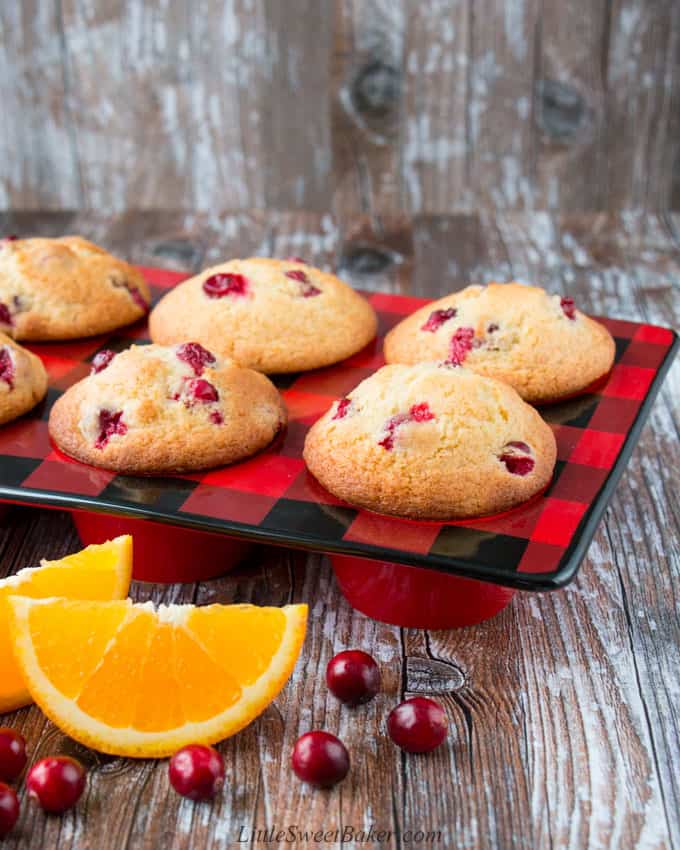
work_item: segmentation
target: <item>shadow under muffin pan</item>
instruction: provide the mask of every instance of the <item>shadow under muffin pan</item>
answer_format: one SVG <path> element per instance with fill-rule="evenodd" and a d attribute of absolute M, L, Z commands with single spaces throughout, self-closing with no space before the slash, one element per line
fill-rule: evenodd
<path fill-rule="evenodd" d="M 199 581 L 225 574 L 244 557 L 254 542 L 328 553 L 341 590 L 353 607 L 373 618 L 401 626 L 444 628 L 471 625 L 494 615 L 509 603 L 514 591 L 553 591 L 573 580 L 627 462 L 677 348 L 677 335 L 669 328 L 599 317 L 616 339 L 616 359 L 611 375 L 581 395 L 539 408 L 556 435 L 558 458 L 553 477 L 546 491 L 512 510 L 495 516 L 445 522 L 419 522 L 374 514 L 342 502 L 323 489 L 306 468 L 301 454 L 307 430 L 322 413 L 383 364 L 382 347 L 385 332 L 428 301 L 404 296 L 366 293 L 379 317 L 378 338 L 365 349 L 340 364 L 311 372 L 274 377 L 289 410 L 289 426 L 268 449 L 235 465 L 196 473 L 158 478 L 127 476 L 85 465 L 62 454 L 49 440 L 47 426 L 50 407 L 64 390 L 89 373 L 92 359 L 101 349 L 123 350 L 132 344 L 149 343 L 144 321 L 110 335 L 72 342 L 28 345 L 43 360 L 49 375 L 48 397 L 29 414 L 0 429 L 0 501 L 70 510 L 84 545 L 132 532 L 135 543 L 135 579 L 158 582 Z M 188 275 L 144 267 L 155 300 Z"/>

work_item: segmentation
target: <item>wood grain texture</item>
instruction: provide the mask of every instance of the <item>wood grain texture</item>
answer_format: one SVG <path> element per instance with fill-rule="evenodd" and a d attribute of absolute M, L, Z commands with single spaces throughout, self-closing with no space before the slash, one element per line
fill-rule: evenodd
<path fill-rule="evenodd" d="M 356 214 L 430 214 L 473 211 L 488 204 L 507 210 L 549 209 L 563 212 L 639 208 L 661 211 L 680 204 L 678 138 L 680 131 L 680 4 L 672 0 L 431 0 L 426 5 L 413 0 L 108 0 L 25 0 L 0 4 L 0 208 L 75 208 L 114 212 L 129 208 L 222 210 L 293 207 L 321 212 L 333 206 L 339 221 Z"/>
<path fill-rule="evenodd" d="M 607 172 L 607 154 L 605 147 L 607 95 L 605 91 L 608 70 L 611 6 L 610 0 L 594 0 L 586 5 L 579 2 L 549 2 L 543 4 L 541 17 L 536 30 L 536 58 L 533 99 L 535 138 L 535 175 L 537 192 L 541 199 L 538 206 L 565 211 L 607 208 L 606 184 L 602 178 Z"/>
<path fill-rule="evenodd" d="M 32 707 L 2 719 L 26 733 L 33 757 L 58 752 L 75 754 L 91 767 L 88 792 L 75 813 L 52 819 L 25 804 L 18 830 L 2 846 L 24 850 L 232 848 L 255 828 L 341 829 L 345 826 L 391 830 L 386 848 L 418 846 L 407 838 L 408 830 L 441 831 L 441 840 L 428 846 L 471 849 L 665 850 L 680 847 L 680 696 L 677 667 L 680 638 L 680 502 L 677 489 L 680 365 L 673 366 L 575 583 L 554 594 L 519 594 L 500 616 L 476 627 L 446 632 L 404 630 L 376 623 L 351 610 L 336 588 L 326 558 L 264 547 L 226 578 L 194 586 L 135 585 L 136 600 L 264 603 L 310 602 L 311 620 L 303 658 L 281 696 L 253 725 L 219 747 L 228 765 L 226 790 L 214 805 L 194 806 L 169 790 L 165 762 L 136 762 L 99 756 L 66 739 Z M 468 281 L 518 278 L 572 293 L 584 310 L 677 326 L 680 309 L 680 216 L 519 213 L 416 217 L 366 217 L 348 225 L 325 214 L 296 212 L 201 214 L 164 211 L 108 217 L 70 213 L 0 215 L 0 231 L 51 234 L 77 231 L 140 263 L 196 270 L 209 261 L 235 253 L 301 254 L 369 288 L 435 297 Z M 77 548 L 77 538 L 66 514 L 11 507 L 0 527 L 0 575 Z M 448 745 L 427 757 L 404 757 L 388 742 L 384 727 L 385 714 L 403 695 L 432 694 L 445 705 L 453 727 Z M 294 780 L 287 763 L 295 737 L 315 726 L 339 734 L 351 750 L 353 767 L 347 780 L 331 792 L 314 792 Z M 381 661 L 384 691 L 364 709 L 342 710 L 323 685 L 324 666 L 334 653 L 346 647 L 363 647 Z"/>
<path fill-rule="evenodd" d="M 333 62 L 332 130 L 334 187 L 333 200 L 335 214 L 339 219 L 350 218 L 358 213 L 395 212 L 403 206 L 402 189 L 399 177 L 399 139 L 403 84 L 404 12 L 402 4 L 379 0 L 359 1 L 335 5 L 335 39 Z"/>

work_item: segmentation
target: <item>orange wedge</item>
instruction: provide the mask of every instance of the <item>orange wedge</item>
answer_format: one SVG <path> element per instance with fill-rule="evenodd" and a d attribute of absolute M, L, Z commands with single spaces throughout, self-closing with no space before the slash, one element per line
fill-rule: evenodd
<path fill-rule="evenodd" d="M 57 726 L 79 742 L 108 754 L 136 757 L 164 757 L 189 743 L 213 743 L 234 734 L 248 724 L 272 702 L 290 676 L 301 649 L 306 629 L 307 605 L 296 605 L 280 608 L 245 605 L 212 605 L 203 607 L 174 605 L 154 607 L 152 603 L 35 600 L 14 596 L 8 599 L 10 628 L 15 656 L 34 701 Z"/>
<path fill-rule="evenodd" d="M 33 598 L 66 597 L 71 599 L 110 600 L 124 599 L 128 593 L 132 571 L 132 538 L 128 534 L 99 545 L 93 545 L 57 561 L 42 561 L 42 567 L 24 570 L 0 582 L 0 713 L 13 710 L 31 702 L 31 698 L 13 656 L 9 631 L 6 598 L 15 594 Z"/>

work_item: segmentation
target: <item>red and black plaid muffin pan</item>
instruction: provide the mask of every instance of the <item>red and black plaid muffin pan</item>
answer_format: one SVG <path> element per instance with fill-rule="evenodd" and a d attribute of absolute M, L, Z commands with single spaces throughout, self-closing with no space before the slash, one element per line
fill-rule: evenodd
<path fill-rule="evenodd" d="M 628 459 L 677 347 L 677 334 L 665 328 L 611 319 L 600 319 L 615 337 L 617 350 L 614 370 L 598 389 L 574 399 L 544 407 L 541 412 L 554 429 L 558 446 L 558 460 L 551 484 L 544 494 L 503 515 L 455 522 L 416 522 L 381 516 L 349 506 L 325 491 L 307 471 L 301 453 L 307 429 L 330 405 L 382 365 L 382 337 L 392 326 L 426 302 L 422 299 L 382 294 L 368 295 L 380 318 L 378 339 L 367 348 L 337 366 L 275 379 L 289 410 L 289 427 L 270 449 L 240 464 L 199 473 L 160 478 L 125 476 L 87 466 L 64 456 L 49 442 L 47 424 L 50 407 L 66 388 L 89 373 L 92 358 L 102 347 L 119 350 L 148 341 L 146 324 L 141 323 L 111 335 L 82 341 L 29 346 L 43 359 L 49 374 L 48 398 L 27 416 L 0 429 L 0 500 L 145 518 L 207 531 L 218 531 L 250 540 L 324 552 L 349 554 L 419 566 L 528 590 L 547 590 L 561 587 L 573 578 Z M 157 297 L 185 276 L 157 269 L 143 269 Z"/>

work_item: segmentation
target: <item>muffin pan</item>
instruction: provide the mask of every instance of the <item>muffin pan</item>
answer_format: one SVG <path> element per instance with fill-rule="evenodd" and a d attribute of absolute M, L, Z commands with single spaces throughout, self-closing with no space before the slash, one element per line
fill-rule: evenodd
<path fill-rule="evenodd" d="M 119 475 L 79 463 L 61 454 L 48 440 L 47 423 L 50 406 L 68 386 L 88 374 L 92 358 L 101 348 L 121 349 L 148 341 L 146 324 L 140 323 L 113 334 L 74 342 L 29 345 L 42 358 L 50 377 L 47 399 L 22 419 L 0 429 L 0 501 L 79 511 L 79 529 L 88 542 L 123 518 L 153 521 L 143 526 L 164 533 L 162 524 L 231 536 L 239 552 L 245 542 L 261 542 L 350 557 L 355 571 L 368 571 L 371 562 L 399 564 L 518 589 L 541 591 L 562 587 L 574 577 L 626 464 L 677 347 L 677 334 L 666 328 L 600 317 L 616 339 L 616 361 L 610 376 L 582 396 L 541 408 L 541 413 L 554 429 L 558 446 L 558 460 L 551 483 L 543 494 L 503 515 L 451 522 L 415 522 L 377 515 L 345 505 L 325 491 L 306 470 L 301 454 L 306 431 L 319 415 L 382 364 L 383 334 L 426 300 L 394 295 L 370 294 L 369 299 L 379 315 L 379 336 L 367 348 L 337 366 L 276 379 L 289 410 L 289 426 L 270 448 L 243 463 L 195 474 L 153 478 Z M 199 575 L 190 566 L 178 571 L 170 561 L 173 547 L 166 547 L 153 569 L 143 564 L 142 577 L 157 580 L 193 579 Z M 186 275 L 151 268 L 142 270 L 152 286 L 154 300 Z M 339 561 L 346 584 L 353 584 L 347 559 Z M 228 557 L 222 570 L 217 562 L 212 574 L 227 570 Z M 144 561 L 154 559 L 152 544 Z M 366 599 L 356 606 L 366 610 Z"/>

